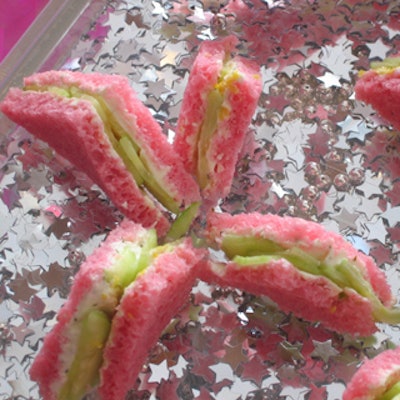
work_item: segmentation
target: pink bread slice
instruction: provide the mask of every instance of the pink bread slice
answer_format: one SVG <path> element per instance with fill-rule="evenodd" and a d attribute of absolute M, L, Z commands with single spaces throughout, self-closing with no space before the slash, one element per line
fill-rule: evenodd
<path fill-rule="evenodd" d="M 355 88 L 356 99 L 364 102 L 372 106 L 378 113 L 398 130 L 400 130 L 400 114 L 398 105 L 400 98 L 400 67 L 392 68 L 383 66 L 363 73 L 356 83 Z"/>
<path fill-rule="evenodd" d="M 202 272 L 202 279 L 206 281 L 238 288 L 259 295 L 266 295 L 274 301 L 286 312 L 291 312 L 304 319 L 321 322 L 327 327 L 342 333 L 346 332 L 356 335 L 370 335 L 377 329 L 370 301 L 358 294 L 355 290 L 347 288 L 342 289 L 325 277 L 302 272 L 296 268 L 288 261 L 282 258 L 263 265 L 243 267 L 231 261 L 224 263 L 211 263 Z M 370 283 L 378 297 L 385 306 L 390 307 L 394 300 L 384 274 L 374 263 L 372 259 L 354 248 L 340 235 L 326 231 L 321 225 L 298 218 L 256 214 L 240 214 L 232 216 L 224 213 L 210 213 L 205 236 L 211 245 L 220 249 L 223 236 L 227 234 L 244 235 L 267 238 L 287 248 L 296 247 L 310 254 L 328 254 L 331 259 L 338 257 L 354 260 L 365 279 Z"/>
<path fill-rule="evenodd" d="M 156 248 L 156 253 L 150 265 L 145 268 L 125 290 L 121 298 L 115 297 L 113 290 L 105 280 L 105 273 L 121 250 L 121 245 L 143 243 L 148 234 L 148 229 L 127 220 L 109 234 L 104 243 L 89 256 L 76 276 L 68 299 L 58 315 L 56 325 L 45 338 L 44 343 L 31 368 L 30 377 L 39 384 L 40 394 L 44 400 L 56 400 L 66 378 L 66 372 L 71 364 L 70 354 L 75 354 L 76 345 L 71 338 L 71 331 L 76 338 L 77 334 L 73 323 L 88 310 L 99 307 L 100 301 L 113 310 L 111 331 L 103 351 L 103 365 L 100 371 L 99 394 L 103 400 L 123 399 L 127 391 L 133 386 L 150 349 L 156 342 L 170 320 L 188 300 L 188 296 L 198 274 L 197 269 L 206 254 L 205 249 L 194 249 L 189 238 L 166 246 L 164 253 L 162 248 Z"/>
<path fill-rule="evenodd" d="M 343 395 L 343 400 L 373 400 L 380 399 L 383 394 L 396 383 L 400 381 L 400 347 L 395 348 L 397 349 L 384 351 L 372 359 L 370 359 L 365 361 L 349 382 Z"/>
<path fill-rule="evenodd" d="M 182 210 L 200 199 L 197 183 L 185 170 L 180 159 L 174 152 L 159 124 L 155 121 L 150 112 L 138 98 L 125 77 L 95 73 L 89 74 L 67 71 L 49 71 L 26 78 L 24 82 L 27 90 L 11 89 L 0 107 L 3 112 L 11 119 L 51 146 L 60 154 L 81 170 L 86 172 L 91 179 L 101 187 L 113 202 L 127 217 L 148 227 L 155 226 L 161 236 L 165 234 L 170 225 L 168 217 L 163 213 L 163 209 L 152 197 L 145 194 L 142 188 L 138 186 L 107 138 L 102 120 L 91 103 L 83 98 L 67 98 L 45 90 L 50 87 L 65 88 L 77 88 L 90 95 L 99 96 L 106 101 L 112 113 L 140 147 L 141 155 L 145 156 L 151 173 L 170 194 Z"/>
<path fill-rule="evenodd" d="M 198 275 L 198 266 L 205 254 L 204 250 L 193 248 L 189 239 L 186 239 L 171 252 L 164 253 L 158 256 L 152 264 L 126 290 L 117 313 L 113 320 L 113 327 L 109 342 L 104 351 L 105 362 L 101 372 L 101 383 L 98 391 L 103 400 L 122 400 L 127 390 L 132 387 L 148 355 L 149 350 L 155 345 L 162 332 L 173 317 L 187 300 L 190 291 Z"/>
<path fill-rule="evenodd" d="M 86 260 L 75 277 L 73 285 L 69 296 L 66 302 L 57 315 L 57 322 L 53 329 L 46 336 L 42 348 L 36 357 L 31 367 L 30 372 L 31 379 L 38 383 L 41 395 L 44 400 L 53 400 L 57 398 L 55 391 L 55 386 L 64 376 L 62 361 L 63 354 L 69 345 L 69 340 L 65 333 L 68 325 L 75 316 L 81 304 L 87 296 L 103 278 L 105 269 L 109 266 L 111 261 L 115 254 L 115 244 L 122 242 L 135 242 L 140 237 L 146 234 L 146 230 L 139 225 L 126 221 L 121 222 L 121 225 L 111 232 L 101 246 L 94 251 Z"/>
<path fill-rule="evenodd" d="M 212 206 L 221 198 L 227 195 L 230 189 L 239 152 L 243 144 L 244 138 L 256 108 L 262 88 L 262 83 L 260 77 L 259 66 L 242 57 L 230 57 L 237 43 L 237 39 L 231 35 L 223 39 L 212 41 L 206 41 L 201 44 L 198 54 L 191 69 L 188 83 L 185 92 L 177 124 L 174 148 L 180 156 L 189 172 L 198 177 L 198 144 L 201 128 L 205 123 L 208 100 L 209 95 L 221 81 L 221 74 L 228 61 L 235 63 L 236 74 L 235 78 L 230 80 L 226 90 L 223 108 L 219 113 L 219 119 L 215 130 L 211 137 L 206 156 L 208 163 L 207 172 L 207 185 L 201 183 L 203 199 Z"/>

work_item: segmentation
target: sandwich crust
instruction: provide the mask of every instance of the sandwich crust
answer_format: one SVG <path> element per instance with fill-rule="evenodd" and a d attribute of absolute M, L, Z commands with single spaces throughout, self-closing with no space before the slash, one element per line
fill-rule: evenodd
<path fill-rule="evenodd" d="M 322 323 L 329 328 L 342 333 L 346 332 L 356 335 L 369 335 L 377 330 L 376 322 L 372 314 L 371 302 L 351 288 L 341 288 L 324 276 L 315 275 L 300 270 L 286 259 L 277 257 L 262 265 L 244 266 L 229 260 L 225 262 L 211 262 L 202 272 L 202 279 L 206 281 L 238 288 L 257 295 L 266 295 L 274 301 L 286 312 L 292 312 L 301 318 Z M 375 264 L 372 258 L 358 251 L 340 235 L 326 231 L 320 224 L 293 217 L 281 217 L 276 215 L 246 214 L 231 215 L 223 213 L 210 213 L 205 235 L 210 245 L 221 250 L 223 235 L 232 234 L 269 239 L 285 248 L 295 247 L 308 254 L 327 254 L 331 260 L 344 258 L 353 261 L 365 280 L 369 282 L 381 302 L 388 307 L 393 305 L 394 299 L 384 274 Z"/>
<path fill-rule="evenodd" d="M 110 111 L 139 147 L 150 173 L 171 196 L 182 210 L 200 199 L 198 186 L 191 175 L 186 172 L 179 158 L 173 151 L 160 126 L 145 106 L 138 98 L 125 77 L 95 73 L 89 74 L 67 71 L 49 71 L 26 78 L 24 82 L 26 90 L 15 88 L 11 89 L 0 107 L 8 117 L 48 144 L 60 155 L 68 160 L 79 169 L 87 173 L 90 178 L 103 189 L 113 203 L 125 216 L 147 227 L 155 227 L 161 236 L 165 234 L 170 226 L 170 217 L 161 204 L 139 186 L 112 145 L 105 132 L 105 125 L 93 104 L 83 96 L 78 98 L 61 96 L 55 91 L 46 91 L 53 87 L 64 89 L 77 88 L 86 95 L 100 98 L 106 102 Z"/>
<path fill-rule="evenodd" d="M 81 308 L 89 294 L 95 290 L 97 285 L 101 290 L 105 268 L 110 265 L 115 253 L 115 245 L 123 241 L 135 241 L 137 238 L 145 233 L 145 228 L 126 220 L 121 223 L 117 228 L 110 232 L 107 238 L 86 260 L 75 277 L 68 299 L 59 311 L 57 315 L 57 322 L 53 328 L 45 337 L 44 342 L 29 371 L 31 379 L 37 382 L 40 389 L 40 393 L 44 400 L 55 400 L 57 397 L 56 391 L 65 377 L 63 361 L 64 357 L 68 357 L 68 351 L 72 350 L 74 346 L 71 342 L 69 336 L 68 327 Z"/>
<path fill-rule="evenodd" d="M 383 351 L 383 352 L 371 359 L 367 359 L 360 367 L 349 382 L 343 395 L 343 400 L 375 400 L 381 398 L 382 395 L 395 384 L 400 381 L 400 347 L 397 348 Z"/>
<path fill-rule="evenodd" d="M 190 72 L 189 79 L 185 92 L 177 124 L 174 148 L 180 156 L 188 172 L 196 176 L 200 184 L 203 200 L 209 206 L 215 205 L 219 199 L 225 197 L 229 192 L 232 182 L 239 153 L 256 107 L 262 88 L 259 66 L 244 57 L 232 55 L 238 42 L 237 37 L 229 36 L 223 39 L 212 41 L 206 41 L 202 43 Z M 218 119 L 211 132 L 201 132 L 203 125 L 209 124 L 207 112 L 210 100 L 210 94 L 217 88 L 221 91 L 223 99 L 221 109 L 218 113 Z M 207 166 L 199 164 L 199 142 L 203 133 L 210 137 L 204 155 Z M 222 77 L 230 62 L 234 76 L 224 83 Z M 199 168 L 206 177 L 206 184 L 202 183 L 198 172 Z"/>
<path fill-rule="evenodd" d="M 179 311 L 187 300 L 198 274 L 198 269 L 203 258 L 206 254 L 204 250 L 193 248 L 190 239 L 186 239 L 172 251 L 161 254 L 154 261 L 126 290 L 113 321 L 113 326 L 109 341 L 104 352 L 105 362 L 101 371 L 101 381 L 98 391 L 103 400 L 119 400 L 123 398 L 126 392 L 134 383 L 148 356 L 149 351 L 156 343 L 162 332 L 171 320 Z"/>
<path fill-rule="evenodd" d="M 356 99 L 371 105 L 380 115 L 398 130 L 400 130 L 400 121 L 398 109 L 398 104 L 400 97 L 400 69 L 396 68 L 385 73 L 380 73 L 374 70 L 370 70 L 362 74 L 354 87 Z"/>
<path fill-rule="evenodd" d="M 146 239 L 148 230 L 131 221 L 124 220 L 86 260 L 75 277 L 68 299 L 57 315 L 57 322 L 53 329 L 46 335 L 43 345 L 30 370 L 31 379 L 39 384 L 40 394 L 44 400 L 56 400 L 67 379 L 66 375 L 77 348 L 76 342 L 79 335 L 76 331 L 76 320 L 80 321 L 80 316 L 99 306 L 99 302 L 107 301 L 107 307 L 111 309 L 111 330 L 102 352 L 103 361 L 99 371 L 100 379 L 98 390 L 100 398 L 107 400 L 121 400 L 134 384 L 135 380 L 147 358 L 149 350 L 154 346 L 168 323 L 185 303 L 198 275 L 198 269 L 207 251 L 193 247 L 190 238 L 184 239 L 176 243 L 154 248 L 156 253 L 150 257 L 150 264 L 138 274 L 135 278 L 114 301 L 106 299 L 109 291 L 105 277 L 121 245 L 135 244 Z"/>

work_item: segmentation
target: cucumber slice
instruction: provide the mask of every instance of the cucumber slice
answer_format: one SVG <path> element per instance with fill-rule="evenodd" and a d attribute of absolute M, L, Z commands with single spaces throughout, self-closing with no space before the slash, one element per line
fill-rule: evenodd
<path fill-rule="evenodd" d="M 384 61 L 371 62 L 370 67 L 371 65 L 371 69 L 375 70 L 376 72 L 384 74 L 384 73 L 388 73 L 397 68 L 400 67 L 400 57 L 389 57 L 383 60 Z"/>
<path fill-rule="evenodd" d="M 48 91 L 67 98 L 79 98 L 89 101 L 95 109 L 103 124 L 105 132 L 112 146 L 116 152 L 122 159 L 126 167 L 132 175 L 139 188 L 143 186 L 167 209 L 174 214 L 178 214 L 181 210 L 181 206 L 168 191 L 164 189 L 153 175 L 148 167 L 148 161 L 141 153 L 138 145 L 124 127 L 113 114 L 105 101 L 99 96 L 88 94 L 77 87 L 62 88 L 55 86 L 44 87 L 32 86 L 26 86 L 24 90 Z"/>
<path fill-rule="evenodd" d="M 178 214 L 181 210 L 181 204 L 177 203 L 158 182 L 151 173 L 147 167 L 146 163 L 147 163 L 142 154 L 140 154 L 140 159 L 145 167 L 146 173 L 144 177 L 143 176 L 144 181 L 144 185 L 149 192 L 166 208 L 174 214 Z"/>
<path fill-rule="evenodd" d="M 67 374 L 67 380 L 61 389 L 58 400 L 79 400 L 97 384 L 99 379 L 99 370 L 103 361 L 103 348 L 108 338 L 111 327 L 111 322 L 107 314 L 99 310 L 91 310 L 81 322 L 81 330 L 75 357 Z"/>
<path fill-rule="evenodd" d="M 169 210 L 174 213 L 179 213 L 180 209 L 179 206 L 173 198 L 164 190 L 162 188 L 146 167 L 144 162 L 140 155 L 138 150 L 136 150 L 131 139 L 127 136 L 123 136 L 115 147 L 116 151 L 120 155 L 129 171 L 133 176 L 138 186 L 145 186 L 160 203 Z"/>
<path fill-rule="evenodd" d="M 285 259 L 301 271 L 309 273 L 315 275 L 320 275 L 320 262 L 313 257 L 300 250 L 296 248 L 297 249 L 292 249 L 271 255 L 235 256 L 232 259 L 233 262 L 241 266 L 250 266 L 263 265 L 267 264 L 272 261 L 276 260 Z"/>
<path fill-rule="evenodd" d="M 115 150 L 122 159 L 130 173 L 132 174 L 138 186 L 143 186 L 165 207 L 170 211 L 176 214 L 180 211 L 180 205 L 164 190 L 151 173 L 147 166 L 147 162 L 141 153 L 140 149 L 130 136 L 126 133 L 122 127 L 111 113 L 106 105 L 103 101 L 99 102 L 96 98 L 92 98 L 100 104 L 102 111 L 97 110 L 102 119 L 104 126 L 110 128 L 105 130 Z"/>
<path fill-rule="evenodd" d="M 171 226 L 165 238 L 169 241 L 173 241 L 178 239 L 184 236 L 188 231 L 193 221 L 196 217 L 200 206 L 200 202 L 196 202 L 191 205 L 185 210 L 179 214 Z"/>
<path fill-rule="evenodd" d="M 400 382 L 398 382 L 395 384 L 390 388 L 381 396 L 376 400 L 399 400 L 400 398 Z"/>
<path fill-rule="evenodd" d="M 293 247 L 282 252 L 278 253 L 279 254 L 293 265 L 297 267 L 299 270 L 315 275 L 321 275 L 321 261 L 297 247 Z"/>
<path fill-rule="evenodd" d="M 144 185 L 144 178 L 145 172 L 143 171 L 144 167 L 141 161 L 130 140 L 126 137 L 124 137 L 115 144 L 115 148 L 117 152 L 121 157 L 130 173 L 131 173 L 134 179 L 138 186 Z"/>
<path fill-rule="evenodd" d="M 75 326 L 74 329 L 79 332 L 79 336 L 77 344 L 77 349 L 67 374 L 67 379 L 60 392 L 59 400 L 79 400 L 93 387 L 98 383 L 98 372 L 102 363 L 102 358 L 103 348 L 107 340 L 111 327 L 111 310 L 105 311 L 105 306 L 100 298 L 98 302 L 98 308 L 92 309 L 79 321 L 74 322 Z M 122 296 L 124 289 L 133 282 L 136 278 L 150 263 L 153 254 L 152 250 L 157 248 L 157 235 L 155 229 L 151 229 L 135 243 L 128 242 L 120 249 L 118 254 L 112 264 L 104 273 L 104 279 L 113 289 L 118 299 Z"/>
<path fill-rule="evenodd" d="M 269 263 L 270 261 L 278 259 L 285 259 L 300 271 L 327 278 L 342 289 L 348 288 L 352 289 L 365 298 L 369 300 L 372 306 L 372 313 L 376 321 L 392 324 L 396 324 L 400 323 L 400 309 L 395 307 L 389 308 L 384 306 L 375 293 L 369 281 L 365 279 L 361 272 L 354 263 L 346 259 L 337 260 L 335 264 L 325 262 L 325 256 L 320 258 L 308 253 L 297 247 L 286 249 L 269 239 L 249 236 L 231 235 L 223 235 L 221 246 L 227 257 L 240 266 L 255 266 Z"/>
<path fill-rule="evenodd" d="M 239 72 L 234 60 L 230 59 L 230 55 L 227 54 L 217 82 L 214 87 L 208 95 L 207 100 L 207 104 L 203 121 L 198 133 L 197 146 L 197 169 L 196 173 L 198 182 L 201 189 L 203 189 L 208 185 L 209 179 L 209 173 L 214 166 L 210 165 L 207 155 L 211 142 L 213 136 L 218 127 L 218 123 L 229 117 L 230 109 L 227 93 L 231 90 L 237 90 L 234 86 L 235 82 L 242 78 L 241 73 Z"/>
<path fill-rule="evenodd" d="M 232 234 L 225 234 L 222 239 L 221 249 L 224 251 L 228 258 L 232 258 L 236 255 L 245 256 L 249 256 L 267 254 L 274 254 L 280 252 L 284 250 L 284 248 L 273 241 L 272 240 L 260 237 L 245 236 Z"/>
<path fill-rule="evenodd" d="M 248 267 L 262 265 L 268 264 L 269 262 L 282 259 L 282 257 L 274 255 L 265 255 L 245 256 L 241 256 L 237 255 L 232 258 L 232 261 L 236 264 L 240 266 L 244 266 Z"/>
<path fill-rule="evenodd" d="M 147 231 L 147 235 L 141 243 L 136 244 L 129 242 L 122 249 L 111 267 L 104 272 L 106 281 L 115 288 L 119 288 L 122 296 L 123 290 L 136 279 L 137 275 L 149 265 L 150 258 L 149 251 L 157 246 L 157 235 L 155 230 L 152 229 Z"/>
<path fill-rule="evenodd" d="M 370 283 L 364 279 L 360 271 L 352 264 L 347 260 L 343 260 L 342 262 L 336 265 L 336 269 L 344 276 L 345 276 L 349 283 L 348 287 L 353 289 L 362 296 L 370 300 L 372 307 L 372 312 L 376 321 L 392 324 L 400 324 L 400 309 L 395 307 L 391 308 L 385 307 L 381 302 L 375 293 Z"/>
<path fill-rule="evenodd" d="M 66 89 L 61 88 L 57 87 L 50 87 L 49 90 L 49 92 L 56 94 L 63 97 L 71 97 L 71 96 L 70 92 Z M 30 89 L 26 89 L 24 90 L 28 90 Z"/>
<path fill-rule="evenodd" d="M 217 127 L 220 110 L 224 101 L 224 97 L 218 89 L 214 89 L 208 96 L 207 106 L 204 119 L 199 134 L 199 138 L 197 148 L 197 177 L 200 188 L 203 189 L 208 185 L 209 163 L 207 157 L 207 152 L 210 146 L 211 139 Z"/>

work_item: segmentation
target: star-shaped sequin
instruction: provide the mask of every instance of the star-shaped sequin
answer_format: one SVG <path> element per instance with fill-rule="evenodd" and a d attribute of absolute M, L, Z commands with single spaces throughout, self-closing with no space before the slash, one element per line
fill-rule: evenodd
<path fill-rule="evenodd" d="M 160 16 L 164 19 L 167 20 L 168 18 L 168 14 L 165 7 L 159 2 L 155 1 L 152 1 L 153 10 L 152 11 L 152 15 L 155 16 Z"/>
<path fill-rule="evenodd" d="M 225 385 L 218 393 L 218 398 L 226 400 L 236 400 L 241 398 L 243 394 L 246 394 L 258 388 L 250 381 L 246 381 L 234 380 L 233 384 L 229 386 Z"/>
<path fill-rule="evenodd" d="M 303 344 L 297 343 L 291 343 L 285 340 L 279 343 L 277 351 L 278 351 L 280 359 L 279 362 L 288 362 L 292 363 L 293 362 L 295 363 L 304 360 L 304 355 L 303 357 L 302 350 Z"/>
<path fill-rule="evenodd" d="M 367 126 L 367 124 L 363 121 L 361 121 L 358 125 L 356 131 L 351 131 L 348 137 L 348 139 L 356 139 L 363 143 L 365 142 L 366 138 L 367 135 L 371 133 L 373 129 Z"/>
<path fill-rule="evenodd" d="M 400 205 L 400 181 L 394 181 L 393 184 L 392 188 L 386 192 L 385 191 L 385 196 L 389 199 L 392 205 L 392 207 L 395 207 Z M 1 231 L 1 227 L 0 229 Z"/>
<path fill-rule="evenodd" d="M 169 20 L 168 22 L 164 22 L 161 27 L 160 32 L 165 39 L 169 39 L 170 40 L 174 38 L 178 38 L 180 36 L 181 32 L 177 23 L 171 23 Z"/>
<path fill-rule="evenodd" d="M 142 29 L 150 29 L 150 26 L 144 22 L 143 14 L 142 12 L 138 12 L 134 13 L 132 12 L 126 14 L 126 18 L 125 20 L 128 25 L 129 25 L 133 23 L 135 24 L 137 28 Z"/>
<path fill-rule="evenodd" d="M 360 215 L 353 211 L 349 211 L 346 207 L 342 207 L 339 213 L 337 214 L 332 214 L 332 218 L 337 221 L 339 225 L 339 229 L 341 230 L 350 228 L 351 229 L 355 229 L 356 227 L 356 222 Z"/>
<path fill-rule="evenodd" d="M 312 383 L 310 386 L 310 390 L 308 393 L 307 400 L 317 400 L 326 399 L 327 397 L 327 393 L 326 386 L 322 385 L 321 386 L 317 386 Z"/>
<path fill-rule="evenodd" d="M 11 327 L 11 330 L 13 334 L 15 339 L 18 343 L 22 345 L 27 337 L 33 334 L 34 332 L 33 330 L 29 328 L 29 326 L 26 321 L 23 321 L 20 325 Z"/>
<path fill-rule="evenodd" d="M 375 42 L 366 44 L 370 51 L 369 58 L 371 59 L 378 58 L 382 60 L 386 58 L 388 52 L 391 48 L 391 46 L 386 45 L 382 39 L 383 38 L 378 38 Z"/>
<path fill-rule="evenodd" d="M 325 87 L 329 87 L 327 88 L 334 87 L 341 87 L 340 77 L 330 72 L 324 72 L 326 73 L 322 76 L 318 77 L 318 81 L 319 80 L 324 83 Z"/>
<path fill-rule="evenodd" d="M 13 393 L 18 393 L 19 397 L 26 398 L 31 398 L 30 387 L 26 384 L 24 379 L 18 379 L 14 380 L 9 380 L 9 382 L 13 389 Z"/>
<path fill-rule="evenodd" d="M 233 371 L 230 365 L 222 362 L 217 364 L 209 366 L 209 369 L 213 371 L 215 374 L 215 382 L 219 382 L 223 380 L 227 379 L 231 381 L 234 381 L 234 376 Z"/>
<path fill-rule="evenodd" d="M 394 258 L 390 249 L 384 245 L 378 242 L 375 246 L 370 249 L 370 254 L 375 260 L 378 265 L 382 265 L 385 263 L 392 264 L 394 260 L 392 259 Z M 390 234 L 390 229 L 388 229 L 388 230 Z"/>
<path fill-rule="evenodd" d="M 63 267 L 57 262 L 52 262 L 48 269 L 41 274 L 41 278 L 44 282 L 46 284 L 46 288 L 49 296 L 54 290 L 60 290 L 63 295 L 68 291 L 69 285 L 68 278 L 69 280 L 71 274 L 69 270 Z"/>
<path fill-rule="evenodd" d="M 357 57 L 352 54 L 352 42 L 347 39 L 346 35 L 342 35 L 336 42 L 333 46 L 328 45 L 321 48 L 321 54 L 319 55 L 320 61 L 322 65 L 327 67 L 330 71 L 334 71 L 335 75 L 347 80 L 349 79 L 350 72 L 353 70 L 353 61 L 357 61 Z"/>
<path fill-rule="evenodd" d="M 380 214 L 381 211 L 379 207 L 379 198 L 377 197 L 367 198 L 363 197 L 361 200 L 360 206 L 357 210 L 361 213 L 365 214 L 370 221 L 375 215 Z"/>
<path fill-rule="evenodd" d="M 31 193 L 27 191 L 22 191 L 24 192 L 20 192 L 20 196 L 19 202 L 24 212 L 25 213 L 29 212 L 33 210 L 37 210 L 40 208 L 37 197 L 35 196 Z"/>
<path fill-rule="evenodd" d="M 16 186 L 12 186 L 14 187 L 8 187 L 4 188 L 2 192 L 0 193 L 1 199 L 5 205 L 9 208 L 9 210 L 13 209 L 16 205 L 19 199 L 20 199 L 20 195 Z"/>
<path fill-rule="evenodd" d="M 45 308 L 45 304 L 42 299 L 38 296 L 36 295 L 37 296 L 32 296 L 29 301 L 21 301 L 20 303 L 20 307 L 19 307 L 21 315 L 23 315 L 25 320 L 28 321 L 33 320 L 37 320 L 41 318 L 43 314 Z"/>
<path fill-rule="evenodd" d="M 346 238 L 353 246 L 355 248 L 360 251 L 361 251 L 365 254 L 369 254 L 370 248 L 368 244 L 363 238 L 358 235 L 354 235 L 348 235 Z"/>
<path fill-rule="evenodd" d="M 245 380 L 251 380 L 259 386 L 261 385 L 261 383 L 266 376 L 269 375 L 269 369 L 263 364 L 263 360 L 256 354 L 251 357 L 249 361 L 243 363 L 242 370 L 241 378 Z"/>
<path fill-rule="evenodd" d="M 302 170 L 298 170 L 291 168 L 287 168 L 286 170 L 287 182 L 285 185 L 285 189 L 289 189 L 293 190 L 296 194 L 296 195 L 300 195 L 301 192 L 303 188 L 308 186 L 308 184 L 304 177 L 304 171 Z"/>
<path fill-rule="evenodd" d="M 382 182 L 382 178 L 380 174 L 376 175 L 371 171 L 366 169 L 365 174 L 365 179 L 363 183 L 357 187 L 357 190 L 359 190 L 363 193 L 365 198 L 368 199 L 375 195 L 380 195 L 382 191 L 381 192 L 380 186 Z"/>
<path fill-rule="evenodd" d="M 381 215 L 381 217 L 385 219 L 390 227 L 394 227 L 398 223 L 400 222 L 400 206 L 395 206 L 397 207 L 388 207 Z"/>
<path fill-rule="evenodd" d="M 189 363 L 188 362 L 182 355 L 179 355 L 178 360 L 175 365 L 174 365 L 169 369 L 173 371 L 177 378 L 181 378 L 183 377 Z"/>
<path fill-rule="evenodd" d="M 358 116 L 367 120 L 371 120 L 373 115 L 375 114 L 375 111 L 372 106 L 363 102 L 359 101 L 355 101 L 354 103 L 355 103 L 354 107 L 352 111 L 352 114 Z"/>
<path fill-rule="evenodd" d="M 329 134 L 320 130 L 314 133 L 313 133 L 308 136 L 308 141 L 312 151 L 312 154 L 317 155 L 323 155 L 328 153 L 329 149 L 329 145 L 328 143 L 330 138 Z"/>
<path fill-rule="evenodd" d="M 180 53 L 172 50 L 171 49 L 167 49 L 163 54 L 163 57 L 161 58 L 160 65 L 161 67 L 165 67 L 167 65 L 175 65 L 176 63 L 176 59 Z"/>
<path fill-rule="evenodd" d="M 365 225 L 369 232 L 367 235 L 368 240 L 377 240 L 382 243 L 385 243 L 386 238 L 388 234 L 388 232 L 381 218 L 376 218 L 366 223 L 365 224 Z"/>
<path fill-rule="evenodd" d="M 395 37 L 400 34 L 399 30 L 392 29 L 388 26 L 383 26 L 382 29 L 387 32 L 388 38 L 390 40 L 391 40 Z"/>
<path fill-rule="evenodd" d="M 288 154 L 288 158 L 294 162 L 297 168 L 302 168 L 300 167 L 304 164 L 305 156 L 301 145 L 295 142 L 290 142 L 285 145 Z"/>
<path fill-rule="evenodd" d="M 170 373 L 169 368 L 168 370 L 167 360 L 163 360 L 160 364 L 152 364 L 154 363 L 149 364 L 150 369 L 151 371 L 151 375 L 148 380 L 151 384 L 153 382 L 156 383 L 161 383 L 162 380 L 168 380 Z"/>
<path fill-rule="evenodd" d="M 337 125 L 342 129 L 342 133 L 354 132 L 358 132 L 360 123 L 362 121 L 359 119 L 354 118 L 350 115 L 348 115 L 344 121 L 338 123 Z"/>
<path fill-rule="evenodd" d="M 158 99 L 161 98 L 162 95 L 166 93 L 170 93 L 172 91 L 165 86 L 165 80 L 161 79 L 160 79 L 156 81 L 148 81 L 147 84 L 148 88 L 145 90 L 145 94 L 151 96 L 152 96 Z"/>
<path fill-rule="evenodd" d="M 17 299 L 15 300 L 29 301 L 29 300 L 37 291 L 30 286 L 28 281 L 24 277 L 19 274 L 17 274 L 16 278 L 10 284 L 10 288 L 13 292 L 12 298 Z"/>
<path fill-rule="evenodd" d="M 286 97 L 284 95 L 280 94 L 280 95 L 269 96 L 267 101 L 265 105 L 268 109 L 277 111 L 278 113 L 282 114 L 284 108 L 288 106 L 288 101 Z"/>
<path fill-rule="evenodd" d="M 237 370 L 235 369 L 243 362 L 247 361 L 247 357 L 244 351 L 241 343 L 238 344 L 233 346 L 229 345 L 225 346 L 225 353 L 221 360 L 222 361 L 230 365 L 233 370 Z"/>
<path fill-rule="evenodd" d="M 387 231 L 389 232 L 390 238 L 392 242 L 396 243 L 400 242 L 400 229 L 399 227 L 396 227 L 392 228 L 388 228 Z"/>
<path fill-rule="evenodd" d="M 65 237 L 67 235 L 69 235 L 70 227 L 70 220 L 67 218 L 57 218 L 53 224 L 52 224 L 50 229 L 52 234 L 54 234 L 56 238 L 61 239 Z"/>

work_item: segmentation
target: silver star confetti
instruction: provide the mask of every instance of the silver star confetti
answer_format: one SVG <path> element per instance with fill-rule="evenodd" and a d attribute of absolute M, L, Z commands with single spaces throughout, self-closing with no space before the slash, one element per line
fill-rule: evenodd
<path fill-rule="evenodd" d="M 233 213 L 254 210 L 302 217 L 320 222 L 327 229 L 341 234 L 359 250 L 372 255 L 385 273 L 396 296 L 400 294 L 400 275 L 397 267 L 400 248 L 399 137 L 372 108 L 355 99 L 354 86 L 360 70 L 368 69 L 371 62 L 400 52 L 398 15 L 400 8 L 396 1 L 376 3 L 361 0 L 323 1 L 241 0 L 206 1 L 124 0 L 94 0 L 65 36 L 65 40 L 43 61 L 46 68 L 62 68 L 87 72 L 94 71 L 125 75 L 171 139 L 193 62 L 201 41 L 232 34 L 238 37 L 237 52 L 260 64 L 263 92 L 250 128 L 253 140 L 243 148 L 231 194 L 221 201 L 220 208 Z M 338 400 L 362 358 L 379 354 L 389 343 L 400 344 L 398 327 L 384 326 L 371 338 L 347 338 L 282 312 L 266 298 L 200 283 L 192 292 L 190 302 L 172 322 L 150 355 L 138 382 L 133 382 L 129 399 L 209 398 L 222 399 L 279 399 Z M 29 369 L 46 333 L 54 326 L 57 312 L 65 302 L 74 275 L 85 258 L 103 241 L 106 234 L 122 218 L 82 171 L 77 171 L 47 147 L 0 115 L 0 356 L 0 397 L 12 400 L 39 399 L 38 387 L 29 379 Z"/>

